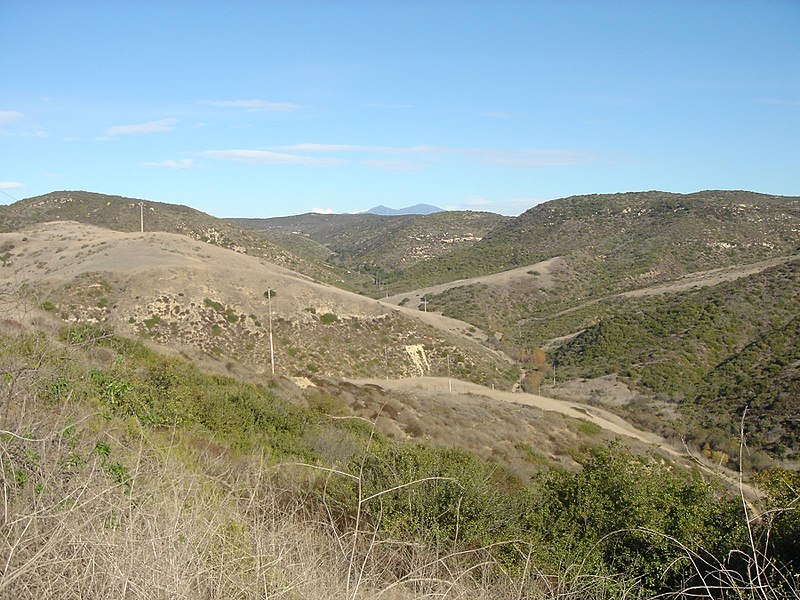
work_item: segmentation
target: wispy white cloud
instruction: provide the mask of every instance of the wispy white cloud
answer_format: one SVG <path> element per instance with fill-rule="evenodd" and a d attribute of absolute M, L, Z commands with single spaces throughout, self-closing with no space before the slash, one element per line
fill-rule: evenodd
<path fill-rule="evenodd" d="M 326 214 L 324 215 L 336 214 L 334 210 L 331 208 L 313 208 L 312 207 L 311 212 L 317 214 Z"/>
<path fill-rule="evenodd" d="M 23 113 L 18 111 L 0 110 L 0 124 L 10 123 L 22 120 L 24 117 Z"/>
<path fill-rule="evenodd" d="M 416 108 L 416 105 L 410 104 L 393 104 L 373 103 L 363 105 L 369 108 L 387 109 L 390 110 L 407 109 Z"/>
<path fill-rule="evenodd" d="M 159 162 L 149 162 L 141 163 L 142 166 L 151 167 L 157 167 L 177 170 L 194 168 L 195 164 L 192 159 L 181 159 L 177 160 L 167 160 Z"/>
<path fill-rule="evenodd" d="M 0 130 L 0 137 L 24 137 L 28 138 L 32 137 L 41 138 L 47 138 L 49 135 L 47 131 L 40 129 L 35 130 L 15 131 L 8 131 Z"/>
<path fill-rule="evenodd" d="M 25 187 L 24 183 L 18 182 L 4 182 L 0 181 L 0 189 L 20 189 Z"/>
<path fill-rule="evenodd" d="M 271 147 L 270 150 L 296 152 L 374 152 L 390 154 L 422 154 L 440 151 L 445 151 L 448 149 L 423 145 L 403 147 L 399 146 L 361 145 L 339 144 L 300 143 L 299 144 Z"/>
<path fill-rule="evenodd" d="M 263 150 L 241 149 L 232 149 L 230 150 L 211 150 L 203 152 L 202 154 L 209 157 L 253 164 L 291 164 L 309 166 L 330 166 L 342 164 L 342 160 L 324 157 L 314 157 Z"/>
<path fill-rule="evenodd" d="M 162 132 L 170 132 L 175 130 L 178 120 L 173 118 L 157 120 L 137 124 L 113 126 L 106 131 L 107 136 L 114 137 L 126 135 L 137 135 Z"/>
<path fill-rule="evenodd" d="M 20 122 L 26 121 L 25 115 L 22 112 L 13 110 L 0 110 L 0 126 L 4 126 L 0 131 L 0 137 L 36 137 L 43 138 L 48 137 L 47 131 L 35 125 L 26 125 Z"/>
<path fill-rule="evenodd" d="M 576 150 L 564 149 L 444 147 L 420 145 L 416 146 L 380 146 L 341 144 L 299 143 L 298 144 L 247 149 L 209 150 L 201 154 L 209 157 L 255 164 L 293 164 L 309 166 L 331 166 L 347 164 L 358 164 L 368 168 L 389 171 L 413 171 L 427 168 L 434 164 L 455 161 L 467 161 L 486 165 L 536 169 L 550 167 L 579 166 L 598 162 L 598 156 Z M 350 153 L 352 158 L 339 158 Z"/>
<path fill-rule="evenodd" d="M 240 108 L 249 112 L 264 111 L 286 112 L 298 110 L 303 106 L 294 103 L 284 102 L 270 102 L 258 99 L 245 99 L 243 100 L 229 100 L 205 101 L 204 104 L 220 107 L 233 108 Z"/>

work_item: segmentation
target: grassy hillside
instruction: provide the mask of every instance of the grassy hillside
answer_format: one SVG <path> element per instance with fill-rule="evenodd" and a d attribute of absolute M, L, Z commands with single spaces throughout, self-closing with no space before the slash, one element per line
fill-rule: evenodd
<path fill-rule="evenodd" d="M 32 226 L 13 234 L 0 234 L 0 247 L 8 246 L 7 257 L 0 269 L 0 292 L 17 304 L 18 310 L 42 308 L 64 323 L 105 323 L 126 334 L 144 337 L 203 362 L 219 371 L 260 374 L 270 368 L 271 344 L 277 371 L 288 376 L 329 375 L 343 377 L 393 377 L 446 374 L 449 360 L 452 375 L 508 389 L 518 378 L 518 370 L 510 361 L 470 339 L 421 321 L 418 315 L 331 286 L 327 286 L 250 256 L 170 233 L 120 233 L 67 221 L 45 226 Z"/>
<path fill-rule="evenodd" d="M 798 473 L 777 469 L 763 470 L 755 479 L 766 495 L 749 506 L 701 467 L 687 468 L 638 444 L 625 447 L 597 424 L 593 406 L 566 407 L 567 415 L 475 394 L 407 388 L 402 393 L 373 383 L 387 377 L 440 374 L 508 387 L 518 379 L 516 366 L 435 317 L 379 303 L 271 265 L 227 229 L 203 230 L 204 216 L 154 205 L 152 217 L 171 233 L 114 231 L 64 221 L 114 222 L 115 200 L 54 195 L 41 202 L 25 201 L 1 211 L 9 229 L 0 239 L 0 470 L 5 520 L 0 532 L 0 597 L 35 598 L 154 596 L 181 598 L 427 598 L 612 599 L 702 596 L 771 599 L 800 597 L 795 574 L 799 567 Z M 745 479 L 763 451 L 790 463 L 796 459 L 798 282 L 800 261 L 789 261 L 712 287 L 640 297 L 570 299 L 574 290 L 626 288 L 613 269 L 592 283 L 580 280 L 584 263 L 566 258 L 549 271 L 483 287 L 475 297 L 462 288 L 461 307 L 472 304 L 499 346 L 514 335 L 523 342 L 584 330 L 555 352 L 558 380 L 613 373 L 650 395 L 619 409 L 644 421 L 652 405 L 665 413 L 657 426 L 683 434 L 716 462 L 735 461 L 733 433 L 746 404 L 752 456 L 742 461 Z M 520 312 L 510 300 L 527 289 L 542 312 Z M 295 246 L 321 259 L 324 247 L 300 235 Z M 778 230 L 776 212 L 764 208 L 753 224 Z M 270 313 L 278 376 L 268 370 Z M 544 353 L 535 352 L 529 360 L 550 376 Z M 342 381 L 343 375 L 373 377 L 372 384 Z M 135 215 L 138 201 L 120 200 Z M 792 245 L 786 240 L 769 251 L 782 252 Z"/>
<path fill-rule="evenodd" d="M 7 318 L 0 326 L 0 373 L 5 384 L 0 457 L 6 524 L 0 531 L 3 550 L 0 595 L 17 598 L 112 597 L 130 594 L 200 597 L 397 598 L 617 598 L 689 593 L 713 582 L 737 597 L 756 597 L 747 591 L 759 578 L 759 598 L 797 597 L 796 582 L 780 578 L 794 568 L 791 538 L 798 533 L 797 522 L 785 518 L 753 523 L 751 546 L 740 503 L 697 476 L 649 456 L 635 456 L 616 444 L 586 449 L 578 471 L 545 468 L 527 482 L 497 463 L 484 461 L 466 450 L 391 441 L 349 411 L 347 405 L 316 390 L 302 392 L 276 379 L 260 386 L 203 373 L 183 360 L 164 357 L 99 327 L 62 328 L 57 337 Z M 775 472 L 764 478 L 771 509 L 798 501 L 791 473 Z M 766 547 L 770 561 L 753 553 Z"/>
<path fill-rule="evenodd" d="M 243 253 L 250 254 L 332 284 L 347 287 L 347 282 L 353 278 L 344 276 L 337 269 L 312 254 L 299 255 L 284 247 L 232 225 L 222 220 L 187 206 L 177 205 L 82 191 L 56 191 L 44 195 L 26 199 L 7 206 L 0 206 L 0 232 L 11 232 L 31 224 L 52 221 L 75 221 L 122 232 L 135 232 L 140 230 L 142 207 L 144 212 L 144 228 L 146 232 L 158 231 L 183 234 L 193 239 Z"/>

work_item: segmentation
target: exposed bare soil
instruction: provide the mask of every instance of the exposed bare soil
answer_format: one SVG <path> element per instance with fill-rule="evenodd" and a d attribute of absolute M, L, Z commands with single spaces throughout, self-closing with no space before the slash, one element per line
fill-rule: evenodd
<path fill-rule="evenodd" d="M 664 439 L 652 433 L 641 431 L 610 412 L 589 405 L 521 392 L 512 392 L 497 390 L 459 380 L 449 380 L 443 377 L 422 377 L 418 378 L 385 380 L 357 380 L 353 383 L 377 385 L 386 389 L 405 391 L 411 390 L 432 395 L 448 394 L 481 396 L 496 401 L 533 406 L 543 410 L 557 412 L 572 417 L 585 419 L 610 432 L 661 447 L 669 448 Z"/>
<path fill-rule="evenodd" d="M 453 288 L 481 283 L 501 286 L 506 285 L 516 280 L 535 280 L 540 289 L 550 289 L 553 285 L 552 273 L 563 265 L 563 258 L 555 257 L 538 263 L 489 275 L 472 278 L 458 280 L 434 286 L 427 287 L 387 297 L 385 301 L 394 304 L 399 304 L 407 299 L 406 305 L 412 308 L 418 308 L 423 305 L 423 298 L 427 295 L 438 294 Z"/>
<path fill-rule="evenodd" d="M 621 418 L 600 408 L 577 402 L 562 400 L 534 394 L 496 390 L 468 382 L 440 377 L 422 377 L 416 378 L 382 380 L 376 379 L 352 380 L 358 385 L 375 385 L 387 390 L 407 392 L 412 391 L 424 402 L 426 398 L 431 402 L 440 402 L 445 398 L 452 402 L 457 402 L 478 397 L 493 401 L 534 407 L 543 411 L 554 412 L 570 417 L 586 420 L 613 434 L 651 446 L 672 459 L 685 464 L 689 462 L 707 472 L 725 480 L 732 490 L 741 492 L 750 499 L 759 497 L 754 488 L 740 481 L 737 474 L 715 465 L 707 464 L 701 457 L 688 455 L 685 450 L 672 447 L 665 439 L 653 433 L 640 430 Z"/>
<path fill-rule="evenodd" d="M 469 336 L 467 324 L 385 303 L 321 283 L 258 258 L 181 235 L 161 232 L 123 233 L 72 222 L 50 222 L 0 236 L 0 247 L 10 249 L 0 271 L 0 300 L 25 296 L 32 307 L 52 301 L 52 313 L 67 322 L 110 322 L 126 335 L 143 335 L 168 348 L 190 353 L 193 360 L 209 358 L 218 365 L 245 365 L 262 373 L 269 360 L 267 320 L 268 302 L 263 293 L 269 288 L 275 292 L 272 298 L 276 350 L 284 374 L 296 374 L 308 369 L 329 375 L 386 373 L 385 364 L 398 376 L 415 374 L 418 368 L 407 348 L 424 346 L 430 366 L 425 374 L 440 367 L 435 356 L 457 345 L 465 369 L 491 377 L 496 364 L 501 370 L 514 368 L 508 358 L 480 344 L 479 336 Z"/>

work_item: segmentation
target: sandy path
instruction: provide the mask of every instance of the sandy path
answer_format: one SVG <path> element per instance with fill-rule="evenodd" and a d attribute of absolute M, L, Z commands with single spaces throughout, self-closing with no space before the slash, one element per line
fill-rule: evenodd
<path fill-rule="evenodd" d="M 520 392 L 516 393 L 496 390 L 465 381 L 440 377 L 422 377 L 403 379 L 354 379 L 349 381 L 358 385 L 372 384 L 384 389 L 404 392 L 414 391 L 420 394 L 445 394 L 479 396 L 495 401 L 521 404 L 559 413 L 571 417 L 587 420 L 614 434 L 631 438 L 654 446 L 680 463 L 690 461 L 706 473 L 723 480 L 733 493 L 742 493 L 750 501 L 761 496 L 752 486 L 740 481 L 737 474 L 703 462 L 697 457 L 675 449 L 663 438 L 656 434 L 640 430 L 616 415 L 599 408 L 580 403 Z"/>
<path fill-rule="evenodd" d="M 715 286 L 721 283 L 732 281 L 755 274 L 774 266 L 800 259 L 800 255 L 778 257 L 745 265 L 727 267 L 692 273 L 686 275 L 675 281 L 664 284 L 660 284 L 640 289 L 622 293 L 611 297 L 640 297 L 686 291 L 694 288 Z"/>
<path fill-rule="evenodd" d="M 438 294 L 456 287 L 483 283 L 497 285 L 504 285 L 514 280 L 521 279 L 530 279 L 537 276 L 537 281 L 542 288 L 549 288 L 553 286 L 552 274 L 563 262 L 562 257 L 555 257 L 535 264 L 484 276 L 459 280 L 398 294 L 383 299 L 387 303 L 398 304 L 408 297 L 408 307 L 417 308 L 422 304 L 422 298 L 428 295 Z M 532 275 L 530 271 L 536 271 L 539 275 Z"/>
<path fill-rule="evenodd" d="M 395 380 L 369 379 L 352 381 L 357 384 L 372 384 L 387 389 L 399 391 L 417 390 L 423 392 L 431 392 L 440 393 L 449 392 L 452 385 L 452 394 L 461 395 L 465 394 L 481 396 L 491 400 L 528 405 L 548 411 L 557 412 L 575 418 L 581 418 L 591 421 L 609 432 L 628 437 L 663 448 L 668 452 L 677 456 L 681 455 L 670 448 L 664 439 L 654 434 L 640 430 L 613 414 L 602 409 L 580 403 L 561 400 L 533 394 L 519 392 L 517 393 L 491 389 L 474 383 L 441 377 L 423 377 Z"/>
<path fill-rule="evenodd" d="M 766 260 L 746 265 L 727 267 L 705 271 L 696 272 L 688 274 L 675 281 L 670 282 L 597 298 L 543 317 L 532 317 L 532 320 L 548 320 L 565 315 L 610 299 L 619 298 L 635 298 L 681 292 L 704 287 L 712 287 L 721 283 L 733 281 L 765 270 L 770 267 L 800 259 L 800 255 L 791 255 Z M 560 338 L 554 338 L 544 343 L 552 345 Z M 564 336 L 568 338 L 572 336 Z"/>

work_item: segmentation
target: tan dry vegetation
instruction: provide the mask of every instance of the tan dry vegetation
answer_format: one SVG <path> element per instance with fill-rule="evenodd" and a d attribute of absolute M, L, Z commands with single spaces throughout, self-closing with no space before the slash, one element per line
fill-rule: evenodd
<path fill-rule="evenodd" d="M 0 534 L 0 597 L 22 599 L 170 598 L 175 599 L 282 598 L 317 600 L 383 598 L 390 600 L 417 598 L 504 598 L 519 586 L 501 575 L 487 582 L 455 563 L 457 557 L 443 548 L 439 553 L 406 542 L 376 541 L 372 531 L 338 525 L 329 512 L 312 509 L 297 481 L 317 478 L 324 488 L 326 476 L 302 466 L 270 465 L 260 456 L 235 457 L 206 439 L 182 432 L 151 432 L 132 422 L 104 423 L 96 417 L 66 404 L 47 417 L 35 410 L 9 415 L 15 426 L 0 435 L 0 460 L 4 505 Z M 476 550 L 474 563 L 485 568 L 494 563 L 488 553 Z M 17 475 L 25 465 L 26 479 Z"/>
<path fill-rule="evenodd" d="M 510 392 L 488 388 L 463 381 L 450 381 L 446 378 L 424 377 L 425 378 L 395 379 L 386 381 L 376 380 L 364 380 L 357 382 L 381 386 L 387 389 L 407 391 L 412 390 L 417 393 L 441 398 L 447 395 L 460 399 L 471 396 L 486 399 L 494 403 L 501 402 L 534 407 L 541 410 L 559 413 L 568 417 L 585 419 L 610 433 L 661 447 L 665 444 L 664 440 L 653 434 L 639 430 L 612 413 L 589 405 L 521 392 Z"/>
<path fill-rule="evenodd" d="M 438 444 L 467 447 L 487 459 L 507 464 L 518 472 L 527 473 L 538 470 L 545 462 L 554 461 L 570 467 L 576 467 L 575 458 L 585 449 L 609 439 L 617 439 L 639 452 L 656 451 L 669 460 L 685 466 L 697 466 L 709 476 L 723 480 L 732 491 L 739 491 L 751 499 L 760 497 L 758 492 L 735 473 L 697 453 L 692 453 L 685 447 L 676 447 L 661 436 L 638 428 L 615 414 L 596 406 L 574 401 L 521 392 L 510 392 L 443 377 L 416 377 L 407 379 L 369 380 L 353 380 L 356 384 L 375 387 L 402 395 L 384 399 L 383 404 L 361 405 L 361 413 L 381 425 L 380 415 L 391 407 L 384 425 L 388 434 L 397 433 L 398 427 L 407 436 L 434 441 Z"/>
<path fill-rule="evenodd" d="M 524 479 L 549 466 L 559 464 L 571 469 L 577 468 L 576 458 L 585 450 L 613 439 L 622 439 L 629 446 L 643 452 L 653 448 L 653 444 L 607 430 L 593 421 L 581 410 L 570 410 L 568 403 L 563 403 L 563 413 L 525 402 L 527 395 L 513 394 L 515 401 L 504 401 L 490 388 L 470 385 L 462 381 L 453 381 L 451 393 L 446 379 L 418 378 L 399 380 L 362 380 L 343 382 L 315 377 L 312 388 L 306 388 L 310 398 L 322 394 L 334 398 L 355 415 L 374 423 L 385 436 L 398 441 L 424 442 L 447 448 L 466 448 L 486 461 L 502 465 Z M 544 406 L 562 403 L 542 398 Z"/>
<path fill-rule="evenodd" d="M 68 322 L 108 322 L 124 334 L 145 336 L 218 370 L 264 373 L 269 366 L 268 303 L 263 292 L 272 288 L 273 343 L 281 373 L 292 375 L 310 372 L 367 376 L 387 373 L 400 376 L 415 375 L 415 366 L 403 350 L 404 345 L 424 344 L 432 358 L 432 368 L 442 371 L 436 347 L 456 348 L 464 358 L 467 371 L 478 380 L 513 381 L 509 359 L 459 334 L 469 326 L 453 320 L 434 319 L 323 284 L 255 257 L 166 232 L 121 233 L 74 222 L 55 222 L 32 226 L 16 233 L 1 234 L 0 243 L 12 247 L 10 261 L 0 272 L 0 287 L 5 295 L 24 293 L 51 304 L 52 312 Z"/>
<path fill-rule="evenodd" d="M 458 280 L 394 295 L 385 299 L 389 303 L 400 304 L 405 299 L 409 299 L 408 306 L 419 309 L 423 304 L 423 297 L 438 294 L 453 288 L 472 285 L 483 284 L 498 286 L 505 286 L 514 283 L 523 282 L 528 287 L 532 286 L 537 289 L 551 289 L 554 284 L 553 273 L 563 267 L 564 259 L 560 257 L 554 257 L 531 265 L 508 270 L 488 275 Z"/>

